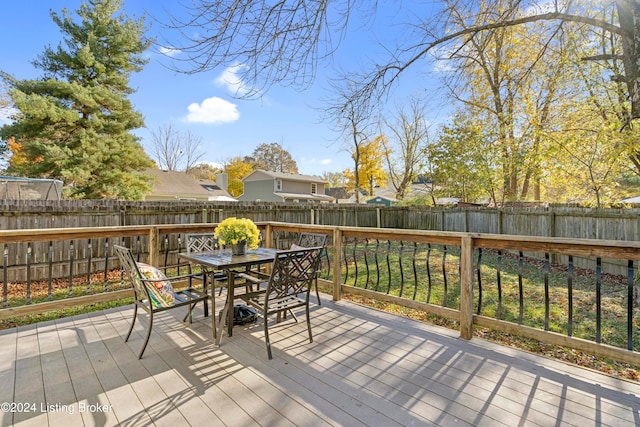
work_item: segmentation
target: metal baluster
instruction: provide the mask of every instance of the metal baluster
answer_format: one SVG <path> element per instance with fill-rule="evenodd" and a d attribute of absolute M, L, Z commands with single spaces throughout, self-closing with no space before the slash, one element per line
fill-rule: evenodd
<path fill-rule="evenodd" d="M 502 253 L 503 251 L 499 250 L 498 255 L 496 269 L 496 276 L 498 295 L 498 302 L 497 319 L 500 320 L 502 319 L 503 305 L 502 295 L 501 278 Z"/>
<path fill-rule="evenodd" d="M 634 264 L 633 260 L 628 260 L 628 280 L 627 303 L 627 350 L 633 350 L 633 310 L 634 272 Z"/>
<path fill-rule="evenodd" d="M 391 246 L 391 242 L 389 239 L 387 242 L 387 249 L 386 258 L 388 281 L 387 289 L 386 293 L 389 294 L 391 286 L 391 275 L 390 258 Z"/>
<path fill-rule="evenodd" d="M 399 298 L 403 296 L 404 286 L 404 276 L 402 260 L 404 250 L 404 246 L 403 241 L 400 241 L 399 256 L 398 261 L 400 276 L 401 282 L 399 294 Z"/>
<path fill-rule="evenodd" d="M 418 276 L 416 263 L 417 251 L 418 247 L 417 242 L 413 242 L 412 268 L 413 269 L 414 285 L 413 300 L 415 301 L 416 299 L 418 287 Z"/>
<path fill-rule="evenodd" d="M 357 244 L 358 242 L 356 237 L 354 240 L 353 250 L 354 270 L 354 277 L 353 286 L 356 287 L 357 285 L 358 272 L 357 251 Z"/>
<path fill-rule="evenodd" d="M 168 235 L 165 235 L 164 242 L 164 265 L 165 267 L 168 265 L 169 247 L 169 240 Z"/>
<path fill-rule="evenodd" d="M 568 259 L 568 274 L 567 278 L 568 300 L 568 336 L 572 337 L 573 327 L 573 281 L 574 273 L 573 256 L 569 254 Z"/>
<path fill-rule="evenodd" d="M 545 309 L 544 328 L 545 332 L 549 330 L 549 314 L 550 308 L 549 283 L 550 253 L 545 253 L 544 274 L 544 291 Z"/>
<path fill-rule="evenodd" d="M 136 261 L 139 262 L 141 261 L 142 246 L 140 236 L 137 236 L 135 245 L 137 254 Z"/>
<path fill-rule="evenodd" d="M 109 238 L 105 238 L 105 249 L 104 253 L 105 253 L 104 274 L 103 281 L 104 279 L 104 291 L 107 292 L 108 290 L 108 271 L 109 249 Z"/>
<path fill-rule="evenodd" d="M 87 274 L 87 294 L 91 294 L 91 276 L 92 254 L 92 242 L 89 238 L 87 247 L 88 253 Z"/>
<path fill-rule="evenodd" d="M 343 263 L 345 270 L 345 275 L 344 279 L 342 283 L 346 283 L 349 275 L 349 269 L 347 257 L 347 247 L 346 249 L 347 244 L 346 241 L 347 239 L 343 237 L 342 251 L 343 253 Z"/>
<path fill-rule="evenodd" d="M 125 275 L 124 266 L 120 265 L 120 280 L 121 284 L 120 287 L 123 288 L 126 286 L 125 281 Z M 124 237 L 123 237 L 121 240 L 121 245 L 126 247 L 129 246 L 125 243 L 126 241 Z"/>
<path fill-rule="evenodd" d="M 51 240 L 49 243 L 47 259 L 48 263 L 48 282 L 47 297 L 48 301 L 52 301 L 52 287 L 53 265 L 53 243 Z"/>
<path fill-rule="evenodd" d="M 325 259 L 326 265 L 326 269 L 324 277 L 325 279 L 329 279 L 330 274 L 331 270 L 331 263 L 330 258 L 328 254 L 329 241 L 327 241 L 326 247 L 324 251 L 322 253 Z"/>
<path fill-rule="evenodd" d="M 365 239 L 364 257 L 366 272 L 366 280 L 364 289 L 368 289 L 368 287 L 370 279 L 370 270 L 368 262 L 368 255 L 367 257 L 368 251 L 369 239 Z"/>
<path fill-rule="evenodd" d="M 3 291 L 2 308 L 6 308 L 8 301 L 8 247 L 4 244 L 3 251 Z"/>
<path fill-rule="evenodd" d="M 481 312 L 482 302 L 482 289 L 481 272 L 480 265 L 481 267 L 482 249 L 478 247 L 478 254 L 476 270 L 477 274 L 478 290 L 478 301 L 477 312 L 478 316 Z"/>
<path fill-rule="evenodd" d="M 522 324 L 523 319 L 524 305 L 523 284 L 522 273 L 524 260 L 524 256 L 522 251 L 519 252 L 518 271 L 518 275 L 519 297 L 519 311 L 518 324 Z"/>
<path fill-rule="evenodd" d="M 430 267 L 430 259 L 432 248 L 430 243 L 427 244 L 426 265 L 426 269 L 428 284 L 426 303 L 430 303 L 430 299 L 432 288 L 432 281 Z"/>
<path fill-rule="evenodd" d="M 73 290 L 73 283 L 74 267 L 75 253 L 73 241 L 70 242 L 69 253 L 69 297 L 73 296 L 72 288 Z"/>
<path fill-rule="evenodd" d="M 448 293 L 448 287 L 446 271 L 447 246 L 443 245 L 442 271 L 443 275 L 443 283 L 444 287 L 443 304 L 442 302 L 443 307 L 447 305 Z"/>
<path fill-rule="evenodd" d="M 602 272 L 601 259 L 599 256 L 596 260 L 597 267 L 596 265 L 596 342 L 601 344 L 601 314 L 602 316 L 601 307 L 601 280 Z"/>
<path fill-rule="evenodd" d="M 177 253 L 180 253 L 182 248 L 182 237 L 179 233 L 178 238 L 178 244 Z M 177 266 L 178 265 L 176 274 L 179 275 L 180 275 L 180 265 L 178 262 Z M 186 245 L 186 237 L 185 240 L 185 247 Z M 165 266 L 166 268 L 166 264 L 165 262 Z"/>
<path fill-rule="evenodd" d="M 374 291 L 378 291 L 379 287 L 380 279 L 380 269 L 378 257 L 379 245 L 379 241 L 380 240 L 376 239 L 375 254 L 376 274 L 377 274 L 375 287 Z"/>
<path fill-rule="evenodd" d="M 27 248 L 26 264 L 27 272 L 26 296 L 26 304 L 31 304 L 31 271 L 32 255 L 32 251 L 31 244 L 29 241 Z"/>

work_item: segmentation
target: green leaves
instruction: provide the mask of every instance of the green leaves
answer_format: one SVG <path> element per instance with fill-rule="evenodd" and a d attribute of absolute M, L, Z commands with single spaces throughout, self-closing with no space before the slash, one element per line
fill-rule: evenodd
<path fill-rule="evenodd" d="M 52 12 L 52 19 L 58 24 L 65 40 L 57 49 L 46 48 L 34 64 L 44 72 L 43 78 L 36 80 L 20 80 L 4 75 L 12 102 L 20 113 L 17 121 L 0 129 L 0 138 L 6 140 L 12 136 L 15 140 L 9 165 L 9 172 L 15 175 L 61 179 L 65 184 L 65 196 L 76 198 L 117 198 L 140 199 L 150 190 L 149 177 L 139 173 L 153 164 L 144 152 L 132 130 L 144 125 L 143 116 L 135 110 L 127 96 L 135 91 L 127 85 L 132 72 L 140 71 L 147 61 L 141 56 L 151 42 L 144 37 L 144 21 L 133 21 L 118 12 L 123 2 L 119 0 L 93 0 L 83 4 L 77 12 L 79 23 L 64 9 L 61 15 Z"/>

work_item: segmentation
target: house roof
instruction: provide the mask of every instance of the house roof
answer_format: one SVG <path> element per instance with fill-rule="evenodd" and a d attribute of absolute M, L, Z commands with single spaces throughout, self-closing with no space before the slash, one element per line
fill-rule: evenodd
<path fill-rule="evenodd" d="M 294 174 L 262 170 L 255 170 L 250 174 L 243 179 L 243 182 L 254 175 L 266 175 L 274 179 L 280 179 L 294 181 L 314 182 L 319 183 L 326 183 L 325 180 L 317 176 Z"/>
<path fill-rule="evenodd" d="M 636 204 L 640 203 L 640 196 L 636 196 L 634 197 L 628 198 L 620 201 L 620 203 L 623 203 Z"/>
<path fill-rule="evenodd" d="M 329 188 L 325 188 L 325 194 L 333 197 L 337 199 L 348 199 L 351 195 L 346 189 L 346 187 L 331 187 Z"/>
<path fill-rule="evenodd" d="M 335 198 L 327 195 L 317 194 L 295 193 L 290 193 L 276 192 L 274 194 L 285 199 L 309 200 L 320 201 L 329 201 L 334 202 Z"/>
<path fill-rule="evenodd" d="M 147 195 L 147 199 L 152 198 L 179 199 L 196 199 L 214 201 L 223 201 L 236 200 L 231 197 L 227 191 L 223 190 L 211 180 L 195 179 L 183 172 L 161 170 L 159 169 L 149 169 L 144 172 L 155 177 L 152 183 L 153 187 L 151 194 Z"/>

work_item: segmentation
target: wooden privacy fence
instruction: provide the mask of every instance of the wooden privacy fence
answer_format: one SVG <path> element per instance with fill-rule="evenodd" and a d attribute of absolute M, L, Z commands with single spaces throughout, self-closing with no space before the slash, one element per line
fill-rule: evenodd
<path fill-rule="evenodd" d="M 141 225 L 216 223 L 232 216 L 251 218 L 255 221 L 280 221 L 290 223 L 337 226 L 379 227 L 388 228 L 463 232 L 611 240 L 640 241 L 640 209 L 595 209 L 555 206 L 544 208 L 505 208 L 499 209 L 474 207 L 456 208 L 410 207 L 345 204 L 285 203 L 261 202 L 199 202 L 191 201 L 169 202 L 145 202 L 72 200 L 54 201 L 26 201 L 0 200 L 0 230 L 4 230 Z M 623 275 L 627 266 L 606 262 L 603 266 L 604 271 Z M 77 242 L 75 249 L 81 252 L 87 251 L 83 242 Z M 576 266 L 582 267 L 581 260 L 576 259 Z M 556 261 L 566 263 L 566 258 Z"/>
<path fill-rule="evenodd" d="M 344 292 L 384 301 L 451 319 L 459 324 L 460 336 L 470 340 L 474 326 L 499 330 L 553 344 L 576 348 L 597 355 L 640 365 L 640 346 L 638 310 L 634 303 L 635 278 L 640 258 L 640 242 L 631 242 L 416 230 L 400 230 L 364 227 L 342 227 L 271 222 L 259 222 L 265 246 L 287 248 L 303 230 L 329 235 L 328 255 L 323 260 L 322 282 L 328 286 L 334 300 L 339 300 Z M 132 248 L 140 260 L 159 266 L 174 262 L 181 247 L 175 250 L 167 243 L 189 233 L 213 230 L 212 223 L 59 229 L 0 231 L 0 246 L 19 245 L 28 252 L 26 259 L 44 259 L 45 255 L 33 253 L 42 243 L 48 252 L 63 252 L 78 242 L 91 241 L 91 247 L 99 243 L 105 255 L 101 260 L 85 259 L 76 253 L 67 260 L 69 277 L 60 284 L 51 278 L 38 282 L 31 278 L 31 270 L 52 268 L 30 261 L 21 266 L 26 281 L 18 283 L 8 280 L 7 256 L 3 257 L 1 319 L 119 298 L 130 294 L 129 286 L 122 278 L 111 247 L 114 243 L 123 243 Z M 605 260 L 627 265 L 626 273 L 620 276 L 603 273 Z M 590 269 L 576 267 L 574 261 L 578 257 L 590 263 Z M 88 272 L 79 273 L 78 265 L 92 266 Z M 562 264 L 552 264 L 552 257 L 568 260 Z M 527 254 L 544 254 L 542 260 L 532 258 Z"/>

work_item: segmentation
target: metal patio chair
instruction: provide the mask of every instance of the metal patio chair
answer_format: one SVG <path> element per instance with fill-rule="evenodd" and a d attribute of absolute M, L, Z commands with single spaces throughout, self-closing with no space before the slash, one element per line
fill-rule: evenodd
<path fill-rule="evenodd" d="M 314 280 L 316 296 L 317 296 L 318 305 L 321 305 L 321 302 L 318 288 L 318 284 L 319 268 L 321 257 L 325 255 L 326 251 L 327 235 L 325 234 L 302 232 L 299 237 L 298 242 L 291 248 L 298 248 L 302 247 L 306 248 L 317 247 L 322 247 L 322 251 L 319 255 L 319 264 L 315 274 Z"/>
<path fill-rule="evenodd" d="M 218 240 L 215 238 L 213 233 L 192 233 L 186 235 L 186 248 L 188 253 L 195 252 L 199 252 L 212 251 L 218 249 Z M 202 269 L 202 274 L 197 276 L 203 281 L 203 290 L 207 292 L 207 278 L 211 278 L 212 296 L 215 290 L 215 282 L 224 282 L 227 280 L 226 273 L 222 271 L 215 271 L 203 266 Z M 223 286 L 220 286 L 219 296 L 221 295 Z M 205 311 L 205 317 L 207 314 Z"/>
<path fill-rule="evenodd" d="M 309 304 L 310 292 L 320 259 L 322 247 L 315 247 L 311 248 L 297 249 L 278 252 L 272 265 L 270 275 L 266 285 L 266 289 L 237 296 L 254 308 L 263 316 L 263 325 L 268 358 L 272 360 L 272 354 L 268 330 L 268 315 L 276 314 L 279 316 L 289 311 L 297 323 L 297 319 L 292 310 L 299 307 L 304 307 L 309 338 L 309 342 L 313 342 L 310 319 Z M 297 296 L 303 294 L 303 298 Z"/>
<path fill-rule="evenodd" d="M 135 324 L 139 308 L 148 313 L 149 323 L 144 342 L 138 356 L 141 359 L 148 343 L 153 326 L 154 314 L 163 311 L 186 306 L 188 311 L 183 321 L 192 322 L 192 312 L 197 303 L 201 301 L 207 306 L 207 301 L 211 299 L 213 312 L 215 313 L 215 300 L 205 292 L 190 287 L 176 291 L 173 289 L 172 282 L 185 280 L 191 278 L 190 275 L 183 275 L 168 277 L 159 269 L 144 263 L 136 262 L 134 255 L 130 249 L 119 245 L 113 245 L 114 249 L 131 284 L 134 292 L 134 312 L 132 322 L 124 342 L 129 340 Z M 216 338 L 215 314 L 212 317 L 213 338 Z"/>

